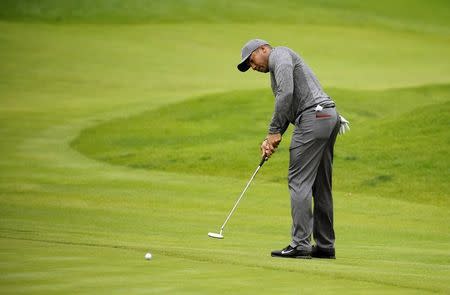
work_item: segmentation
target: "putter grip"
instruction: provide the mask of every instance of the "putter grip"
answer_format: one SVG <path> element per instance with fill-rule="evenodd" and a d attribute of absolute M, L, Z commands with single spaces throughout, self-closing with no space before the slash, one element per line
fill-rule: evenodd
<path fill-rule="evenodd" d="M 263 156 L 259 165 L 261 168 L 267 159 L 267 157 L 265 156 Z"/>

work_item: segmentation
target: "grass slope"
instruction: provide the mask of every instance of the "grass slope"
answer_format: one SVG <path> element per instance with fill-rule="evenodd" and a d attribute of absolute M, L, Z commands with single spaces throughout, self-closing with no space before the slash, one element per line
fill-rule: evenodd
<path fill-rule="evenodd" d="M 438 184 L 430 194 L 434 201 L 425 203 L 418 194 L 393 198 L 380 197 L 380 192 L 412 191 L 399 175 L 414 166 L 403 157 L 401 162 L 382 160 L 388 154 L 381 144 L 389 140 L 396 156 L 405 146 L 396 141 L 398 135 L 380 127 L 413 125 L 420 133 L 402 127 L 400 138 L 406 137 L 426 151 L 421 156 L 416 146 L 403 151 L 423 169 L 406 173 L 419 184 L 413 186 L 420 192 L 444 177 L 447 165 L 444 146 L 447 142 L 445 104 L 450 78 L 450 67 L 444 58 L 449 53 L 447 1 L 408 1 L 408 11 L 402 3 L 339 1 L 301 2 L 305 19 L 288 22 L 283 17 L 299 6 L 277 6 L 268 0 L 252 10 L 269 9 L 274 18 L 263 23 L 248 23 L 246 1 L 233 8 L 223 7 L 224 2 L 189 1 L 193 10 L 185 9 L 189 2 L 159 1 L 159 10 L 141 8 L 138 1 L 79 1 L 73 10 L 75 1 L 1 1 L 0 44 L 0 136 L 0 292 L 6 294 L 124 294 L 156 293 L 183 294 L 216 293 L 232 294 L 317 293 L 367 293 L 400 294 L 449 293 L 450 262 L 449 209 L 440 192 L 445 184 Z M 264 37 L 277 45 L 288 45 L 301 52 L 354 123 L 352 133 L 342 138 L 335 172 L 344 171 L 355 155 L 377 169 L 355 177 L 355 182 L 338 178 L 335 198 L 338 259 L 334 261 L 290 261 L 271 259 L 267 252 L 285 245 L 289 238 L 289 202 L 286 185 L 277 179 L 284 160 L 282 151 L 261 171 L 230 223 L 223 241 L 209 240 L 205 234 L 219 227 L 257 161 L 257 155 L 244 159 L 241 167 L 220 167 L 209 176 L 207 169 L 191 175 L 185 172 L 137 169 L 93 160 L 73 149 L 69 144 L 81 134 L 96 144 L 101 137 L 93 138 L 89 132 L 113 126 L 119 120 L 138 123 L 139 113 L 158 115 L 161 110 L 178 110 L 183 100 L 202 119 L 209 113 L 200 111 L 217 92 L 223 99 L 232 92 L 250 105 L 259 93 L 269 108 L 255 114 L 263 132 L 272 100 L 266 91 L 252 90 L 268 87 L 267 77 L 251 74 L 243 76 L 236 72 L 235 65 L 242 42 L 254 36 Z M 372 140 L 371 150 L 381 161 L 376 164 L 360 146 L 369 147 L 365 140 Z M 396 171 L 395 178 L 378 177 L 391 167 Z M 249 124 L 249 135 L 260 141 L 260 134 Z M 150 24 L 118 25 L 114 22 L 142 21 Z M 366 133 L 368 126 L 376 126 L 372 119 L 379 119 L 381 126 Z M 150 263 L 142 257 L 149 250 L 155 255 Z M 244 153 L 255 141 L 239 145 Z M 417 120 L 432 121 L 431 128 L 420 124 Z M 438 105 L 443 115 L 431 118 Z M 139 132 L 140 126 L 129 126 L 130 132 Z M 367 108 L 350 103 L 359 99 Z M 393 118 L 380 116 L 386 109 Z M 115 157 L 114 152 L 106 147 L 104 151 Z M 433 166 L 426 167 L 425 162 L 431 159 Z M 442 176 L 435 170 L 444 168 Z M 428 84 L 442 86 L 416 87 Z M 410 95 L 415 104 L 408 104 Z M 204 100 L 186 100 L 200 97 Z"/>
<path fill-rule="evenodd" d="M 449 205 L 447 180 L 449 176 L 448 165 L 450 134 L 447 129 L 449 115 L 450 86 L 437 86 L 406 89 L 379 91 L 347 91 L 336 89 L 330 90 L 341 110 L 353 124 L 351 135 L 339 138 L 336 153 L 336 189 L 357 193 L 370 193 L 389 198 L 414 200 L 426 203 Z M 134 117 L 109 122 L 83 131 L 73 143 L 75 148 L 97 160 L 138 168 L 195 174 L 203 174 L 244 178 L 258 161 L 258 143 L 264 138 L 273 105 L 272 94 L 267 91 L 248 91 L 210 95 L 144 113 Z M 290 136 L 288 132 L 278 154 L 270 164 L 269 171 L 262 178 L 284 183 L 288 162 L 288 151 Z"/>

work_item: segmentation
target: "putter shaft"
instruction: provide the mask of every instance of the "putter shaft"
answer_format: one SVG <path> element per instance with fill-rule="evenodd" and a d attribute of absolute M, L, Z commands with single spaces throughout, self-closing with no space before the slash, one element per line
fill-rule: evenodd
<path fill-rule="evenodd" d="M 266 157 L 263 157 L 259 165 L 256 169 L 239 197 L 234 206 L 230 212 L 222 226 L 221 225 L 220 235 L 222 235 L 225 227 L 230 218 L 236 209 L 243 196 L 253 180 L 256 175 L 264 163 L 267 159 Z"/>

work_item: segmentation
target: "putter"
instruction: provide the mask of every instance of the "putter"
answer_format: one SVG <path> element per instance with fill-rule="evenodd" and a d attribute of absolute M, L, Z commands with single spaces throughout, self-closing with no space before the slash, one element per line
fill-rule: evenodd
<path fill-rule="evenodd" d="M 208 234 L 209 237 L 218 239 L 222 239 L 224 238 L 223 233 L 224 229 L 232 214 L 233 214 L 246 191 L 261 167 L 262 167 L 264 163 L 268 158 L 264 156 L 263 157 L 259 165 L 251 177 L 249 181 L 230 212 L 222 226 L 221 225 L 220 233 L 216 233 L 210 232 Z"/>

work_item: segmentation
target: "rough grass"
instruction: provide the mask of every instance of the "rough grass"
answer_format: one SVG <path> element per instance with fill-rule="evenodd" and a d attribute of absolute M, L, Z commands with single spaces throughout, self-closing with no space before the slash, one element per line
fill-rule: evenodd
<path fill-rule="evenodd" d="M 435 86 L 417 88 L 380 91 L 347 91 L 335 89 L 330 90 L 340 109 L 352 123 L 352 134 L 339 138 L 336 150 L 336 189 L 356 193 L 368 192 L 385 197 L 448 205 L 448 146 L 450 135 L 446 127 L 449 116 L 450 86 Z M 265 91 L 234 92 L 210 95 L 143 113 L 138 116 L 109 122 L 83 131 L 71 145 L 77 149 L 95 159 L 129 167 L 165 171 L 222 176 L 245 177 L 258 161 L 258 143 L 264 138 L 273 105 L 272 95 Z M 284 183 L 288 158 L 290 132 L 287 132 L 279 153 L 269 165 L 269 171 L 261 178 Z"/>
<path fill-rule="evenodd" d="M 67 0 L 62 2 L 55 0 L 2 0 L 0 4 L 0 18 L 10 20 L 41 21 L 52 22 L 131 23 L 242 23 L 305 24 L 348 25 L 364 26 L 373 25 L 397 29 L 446 34 L 450 33 L 448 29 L 450 14 L 448 1 L 438 0 L 423 1 L 419 0 L 405 0 L 389 1 L 383 0 L 362 2 L 355 0 L 348 0 L 344 1 L 330 0 L 311 1 L 307 0 L 293 1 L 289 0 L 271 1 L 266 0 L 258 1 L 245 0 L 234 3 L 224 0 L 173 0 L 163 1 L 141 0 L 116 1 L 106 0 Z"/>

